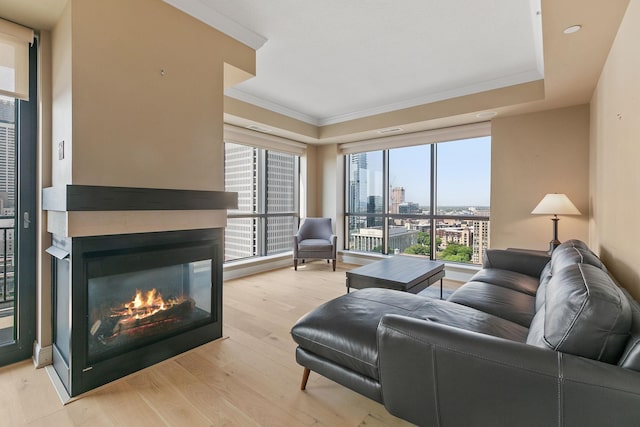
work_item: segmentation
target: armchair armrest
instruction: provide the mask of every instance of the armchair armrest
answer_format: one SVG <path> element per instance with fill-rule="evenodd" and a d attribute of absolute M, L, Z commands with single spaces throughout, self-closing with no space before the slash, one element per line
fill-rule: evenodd
<path fill-rule="evenodd" d="M 299 233 L 297 233 L 293 235 L 292 243 L 293 247 L 293 258 L 297 258 L 298 254 L 298 244 L 300 240 L 300 236 Z"/>
<path fill-rule="evenodd" d="M 332 245 L 332 254 L 334 259 L 336 258 L 337 250 L 337 235 L 333 234 L 330 236 L 330 240 Z"/>
<path fill-rule="evenodd" d="M 487 249 L 485 252 L 483 262 L 483 268 L 495 268 L 513 271 L 535 277 L 540 277 L 542 271 L 551 258 L 548 255 L 538 254 L 528 252 L 511 250 Z"/>
<path fill-rule="evenodd" d="M 378 326 L 379 368 L 383 400 L 390 413 L 420 425 L 469 425 L 470 420 L 474 425 L 630 425 L 640 417 L 640 373 L 603 363 L 432 322 L 398 315 L 385 315 Z"/>

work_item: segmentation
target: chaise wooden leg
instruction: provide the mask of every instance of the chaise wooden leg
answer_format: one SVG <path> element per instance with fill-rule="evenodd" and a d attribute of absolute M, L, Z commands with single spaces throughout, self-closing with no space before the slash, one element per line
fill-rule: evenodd
<path fill-rule="evenodd" d="M 304 368 L 301 385 L 300 389 L 303 390 L 305 390 L 308 379 L 309 378 L 310 370 L 309 368 Z"/>
<path fill-rule="evenodd" d="M 298 261 L 297 259 L 294 259 L 294 270 L 297 271 Z"/>

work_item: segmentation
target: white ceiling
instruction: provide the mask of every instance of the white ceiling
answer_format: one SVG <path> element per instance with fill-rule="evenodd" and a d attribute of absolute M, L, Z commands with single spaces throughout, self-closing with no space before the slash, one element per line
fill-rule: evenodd
<path fill-rule="evenodd" d="M 257 76 L 226 91 L 228 96 L 316 125 L 326 125 L 418 105 L 536 80 L 543 79 L 542 38 L 539 0 L 370 0 L 365 2 L 350 0 L 163 0 L 257 49 Z"/>

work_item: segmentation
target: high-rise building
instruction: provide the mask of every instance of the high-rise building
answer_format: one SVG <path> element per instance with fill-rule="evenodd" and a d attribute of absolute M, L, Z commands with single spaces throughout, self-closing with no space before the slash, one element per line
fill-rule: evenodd
<path fill-rule="evenodd" d="M 291 250 L 292 237 L 297 228 L 297 199 L 298 157 L 292 154 L 273 151 L 231 143 L 225 143 L 225 191 L 238 192 L 238 209 L 229 211 L 230 214 L 268 214 L 262 217 L 228 218 L 225 234 L 225 259 L 230 260 L 266 254 L 274 254 L 285 251 Z M 268 216 L 272 214 L 285 214 L 296 213 L 288 216 Z M 264 237 L 266 231 L 266 243 Z"/>
<path fill-rule="evenodd" d="M 418 203 L 410 202 L 405 202 L 398 205 L 397 206 L 397 212 L 395 213 L 404 214 L 418 214 L 422 211 Z"/>
<path fill-rule="evenodd" d="M 381 196 L 372 196 L 367 197 L 367 207 L 366 212 L 369 214 L 383 214 L 383 200 Z M 370 215 L 367 219 L 367 227 L 382 227 L 383 221 L 382 216 L 371 217 Z"/>
<path fill-rule="evenodd" d="M 273 151 L 267 151 L 267 210 L 268 214 L 280 213 L 297 212 L 297 199 L 296 194 L 297 182 L 297 157 L 291 154 Z M 281 217 L 268 217 L 267 222 L 267 254 L 274 254 L 285 251 L 291 250 L 292 238 L 297 228 L 296 218 L 292 216 L 283 216 Z"/>
<path fill-rule="evenodd" d="M 225 191 L 238 192 L 238 209 L 230 212 L 245 213 L 257 212 L 258 206 L 257 194 L 258 160 L 258 149 L 252 147 L 229 143 L 225 143 Z M 225 259 L 236 259 L 254 256 L 258 253 L 258 243 L 256 236 L 258 223 L 256 218 L 229 218 L 225 232 Z"/>
<path fill-rule="evenodd" d="M 367 202 L 367 187 L 368 189 L 367 170 L 368 166 L 367 153 L 355 153 L 350 156 L 351 163 L 350 166 L 350 189 L 349 212 L 353 213 L 366 211 L 365 207 Z"/>
<path fill-rule="evenodd" d="M 405 202 L 405 191 L 404 187 L 393 187 L 390 192 L 390 211 L 392 214 L 396 214 L 400 213 L 400 205 Z"/>
<path fill-rule="evenodd" d="M 490 221 L 482 220 L 473 220 L 473 247 L 472 258 L 471 262 L 477 264 L 481 264 L 483 260 L 484 254 L 485 249 L 489 247 L 489 241 Z"/>
<path fill-rule="evenodd" d="M 12 262 L 13 258 L 14 244 L 14 235 L 15 195 L 15 160 L 16 143 L 15 136 L 15 104 L 13 100 L 9 98 L 2 98 L 0 101 L 0 254 L 4 256 L 0 260 L 5 260 L 4 255 L 6 255 L 7 262 Z M 1 266 L 0 268 L 8 268 L 5 266 Z"/>
<path fill-rule="evenodd" d="M 2 209 L 13 208 L 15 203 L 15 109 L 15 105 L 13 100 L 6 99 L 0 99 L 0 193 L 6 193 L 7 199 Z"/>

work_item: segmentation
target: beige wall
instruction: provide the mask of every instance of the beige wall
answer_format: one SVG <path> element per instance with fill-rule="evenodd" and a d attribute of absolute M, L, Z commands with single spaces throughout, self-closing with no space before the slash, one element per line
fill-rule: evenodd
<path fill-rule="evenodd" d="M 111 0 L 107 2 L 95 0 L 70 0 L 53 31 L 53 133 L 52 186 L 69 184 L 202 190 L 223 190 L 223 114 L 225 69 L 228 73 L 227 84 L 255 74 L 255 51 L 159 0 Z M 171 216 L 176 220 L 148 213 L 114 212 L 107 214 L 49 215 L 49 231 L 70 236 L 139 232 L 223 226 L 226 222 L 223 215 L 193 211 Z M 64 140 L 64 158 L 59 159 L 58 146 Z"/>
<path fill-rule="evenodd" d="M 305 155 L 301 159 L 301 186 L 300 190 L 301 204 L 301 218 L 308 217 L 316 217 L 321 215 L 321 204 L 319 188 L 322 188 L 322 178 L 319 174 L 318 169 L 318 146 L 308 144 Z"/>
<path fill-rule="evenodd" d="M 52 175 L 51 166 L 51 147 L 52 133 L 51 110 L 52 103 L 51 96 L 51 33 L 47 31 L 41 31 L 39 39 L 38 62 L 38 116 L 39 120 L 38 131 L 37 205 L 36 209 L 39 214 L 37 221 L 37 240 L 36 265 L 37 295 L 36 324 L 40 326 L 36 330 L 36 342 L 34 346 L 34 361 L 38 367 L 49 364 L 52 360 L 51 343 L 51 256 L 44 251 L 51 245 L 51 236 L 47 231 L 47 212 L 42 211 L 42 194 L 41 189 L 51 186 Z"/>
<path fill-rule="evenodd" d="M 51 166 L 52 172 L 51 185 L 57 186 L 71 183 L 72 135 L 72 55 L 71 44 L 72 40 L 71 27 L 71 3 L 68 2 L 62 15 L 52 32 L 51 44 L 52 56 L 51 60 L 52 98 L 52 155 L 54 159 Z M 60 143 L 64 143 L 64 159 L 59 159 L 57 149 Z"/>
<path fill-rule="evenodd" d="M 41 45 L 42 91 L 40 154 L 41 187 L 75 184 L 203 190 L 223 190 L 223 89 L 227 70 L 227 84 L 255 74 L 255 51 L 159 0 L 70 0 L 50 36 L 46 32 Z M 172 230 L 225 226 L 226 211 L 71 212 L 50 212 L 41 214 L 41 222 L 48 221 L 48 230 L 68 236 Z M 39 245 L 38 333 L 34 353 L 37 364 L 46 364 L 51 352 L 43 349 L 51 344 L 49 256 L 43 252 L 51 236 L 42 229 Z M 58 144 L 64 140 L 64 158 L 58 158 Z M 45 131 L 51 125 L 51 136 Z"/>
<path fill-rule="evenodd" d="M 333 218 L 334 224 L 334 228 L 338 238 L 338 248 L 342 248 L 344 240 L 344 157 L 338 153 L 338 148 L 337 144 L 326 144 L 318 148 L 318 164 L 319 182 L 321 185 L 318 189 L 320 212 L 321 216 Z"/>
<path fill-rule="evenodd" d="M 631 1 L 600 77 L 599 82 L 591 102 L 591 158 L 590 171 L 591 181 L 590 202 L 592 209 L 592 217 L 590 223 L 591 247 L 597 251 L 611 272 L 623 286 L 629 290 L 636 299 L 640 299 L 640 255 L 637 222 L 640 209 L 640 119 L 640 51 L 637 44 L 640 39 L 640 1 Z"/>
<path fill-rule="evenodd" d="M 228 52 L 235 52 L 233 59 L 238 67 L 252 66 L 238 59 L 238 50 L 250 57 L 255 55 L 252 50 L 195 19 L 158 0 L 137 0 L 81 1 L 73 0 L 72 4 L 72 65 L 73 131 L 72 184 L 84 184 L 203 190 L 223 190 L 223 153 L 222 134 L 224 62 L 230 59 Z"/>
<path fill-rule="evenodd" d="M 563 241 L 572 238 L 588 241 L 589 136 L 589 109 L 587 105 L 496 119 L 492 123 L 491 236 L 491 247 L 497 248 L 516 247 L 547 250 L 552 236 L 552 223 L 550 216 L 530 214 L 533 209 L 546 193 L 566 193 L 583 215 L 578 217 L 564 216 L 559 222 L 559 240 Z"/>
<path fill-rule="evenodd" d="M 343 170 L 343 156 L 339 155 L 337 144 L 326 144 L 324 145 L 309 145 L 307 149 L 306 160 L 308 167 L 306 171 L 305 188 L 303 207 L 305 211 L 301 213 L 303 217 L 328 217 L 333 219 L 334 229 L 338 237 L 338 248 L 342 247 L 344 228 L 343 222 L 344 216 L 343 199 L 344 201 Z"/>

